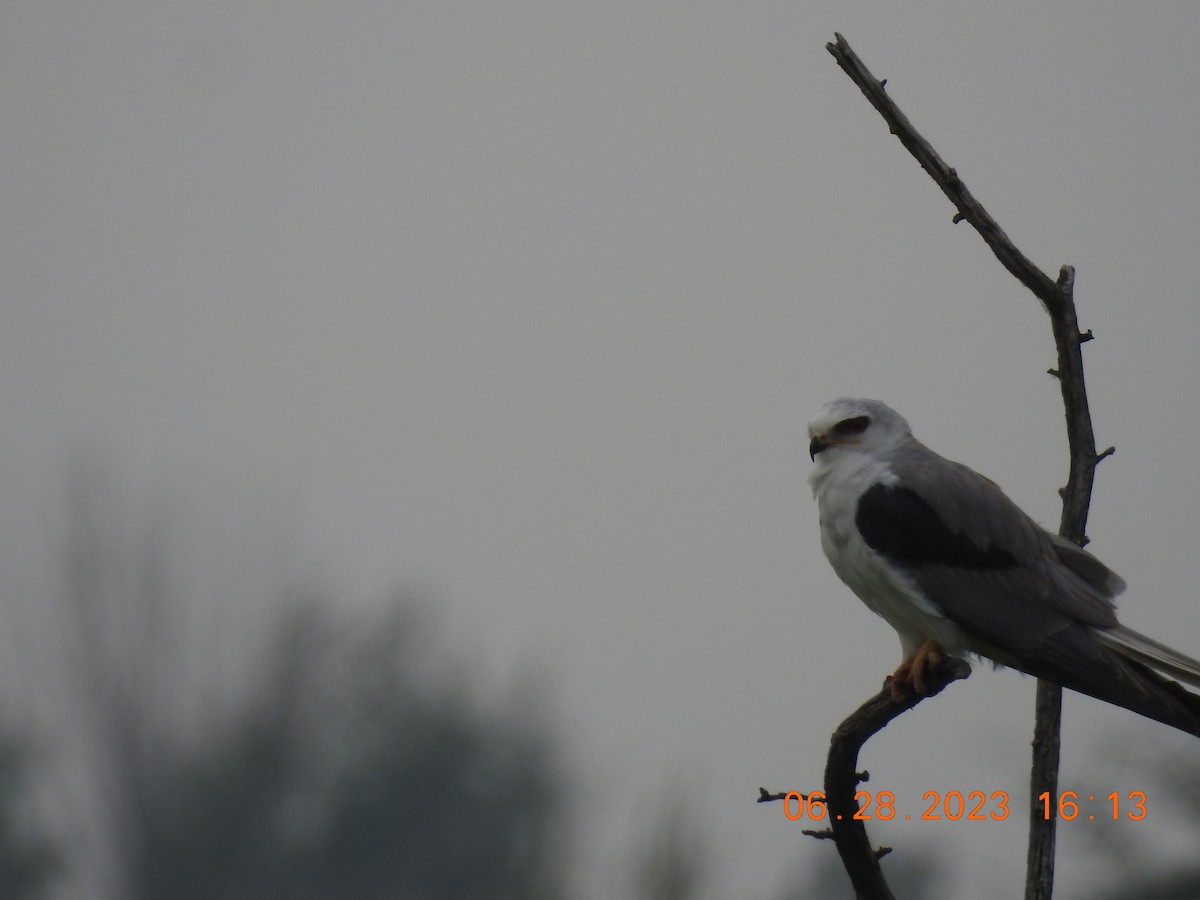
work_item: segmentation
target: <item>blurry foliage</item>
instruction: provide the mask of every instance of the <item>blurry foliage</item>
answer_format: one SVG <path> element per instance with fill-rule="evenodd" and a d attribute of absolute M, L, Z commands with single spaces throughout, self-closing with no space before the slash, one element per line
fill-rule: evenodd
<path fill-rule="evenodd" d="M 10 736 L 0 737 L 0 897 L 10 900 L 32 900 L 45 896 L 59 869 L 59 859 L 45 837 L 35 830 L 24 807 L 25 791 L 29 777 L 29 760 L 26 749 Z"/>
<path fill-rule="evenodd" d="M 695 795 L 681 782 L 664 790 L 662 797 L 653 801 L 658 811 L 648 818 L 649 825 L 639 829 L 632 835 L 634 843 L 630 849 L 632 865 L 628 874 L 628 884 L 622 895 L 634 900 L 696 900 L 713 895 L 713 845 L 708 841 Z"/>
<path fill-rule="evenodd" d="M 462 678 L 449 677 L 444 660 L 430 661 L 431 636 L 412 603 L 399 600 L 381 609 L 334 612 L 338 605 L 311 598 L 277 604 L 273 639 L 258 642 L 237 632 L 237 608 L 220 595 L 229 573 L 215 570 L 195 590 L 181 588 L 160 516 L 136 529 L 95 483 L 85 478 L 74 495 L 67 558 L 66 620 L 76 637 L 70 661 L 98 804 L 109 823 L 106 838 L 120 896 L 133 900 L 362 898 L 556 898 L 563 894 L 558 856 L 563 790 L 553 744 L 524 710 L 536 706 L 521 696 L 521 708 L 481 709 L 470 701 Z M 235 701 L 209 689 L 225 668 L 245 674 Z M 236 604 L 271 603 L 271 597 L 236 597 Z M 235 663 L 261 646 L 254 666 Z"/>
<path fill-rule="evenodd" d="M 913 846 L 888 855 L 880 862 L 888 883 L 896 897 L 906 900 L 934 900 L 948 896 L 945 886 L 947 874 L 936 855 L 925 847 Z M 778 900 L 809 900 L 816 897 L 825 900 L 854 900 L 855 892 L 832 841 L 822 841 L 816 863 L 799 869 L 795 876 L 780 895 Z M 805 836 L 806 841 L 814 840 Z"/>
<path fill-rule="evenodd" d="M 1146 900 L 1151 897 L 1155 900 L 1195 900 L 1200 897 L 1200 872 L 1193 866 L 1191 872 L 1155 872 L 1135 874 L 1128 872 L 1120 885 L 1098 896 L 1098 900 Z"/>
<path fill-rule="evenodd" d="M 420 633 L 403 607 L 338 628 L 318 606 L 308 606 L 292 616 L 274 652 L 273 675 L 228 730 L 191 757 L 160 766 L 136 813 L 141 826 L 126 848 L 132 895 L 141 898 L 337 898 L 531 897 L 555 895 L 548 854 L 557 810 L 555 771 L 546 741 L 523 723 L 471 711 L 460 697 L 420 689 L 406 666 L 409 645 Z"/>
<path fill-rule="evenodd" d="M 1158 846 L 1153 831 L 1147 832 L 1126 819 L 1089 829 L 1093 852 L 1108 875 L 1102 888 L 1090 888 L 1077 895 L 1102 900 L 1193 900 L 1200 897 L 1200 859 L 1171 857 Z M 1138 785 L 1147 795 L 1148 817 L 1157 816 L 1164 806 L 1170 807 L 1170 820 L 1190 823 L 1193 844 L 1200 835 L 1200 764 L 1194 751 L 1165 755 L 1151 742 L 1143 743 L 1128 732 L 1116 734 L 1106 745 L 1096 767 L 1108 774 L 1084 777 L 1079 794 L 1103 797 L 1124 779 L 1115 773 L 1134 771 L 1141 773 Z"/>

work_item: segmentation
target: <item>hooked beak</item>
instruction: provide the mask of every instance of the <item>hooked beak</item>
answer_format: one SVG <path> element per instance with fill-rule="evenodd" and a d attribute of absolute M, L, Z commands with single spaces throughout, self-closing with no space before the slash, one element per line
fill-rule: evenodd
<path fill-rule="evenodd" d="M 815 461 L 816 455 L 826 449 L 830 444 L 823 434 L 818 433 L 813 436 L 809 445 L 810 459 Z"/>

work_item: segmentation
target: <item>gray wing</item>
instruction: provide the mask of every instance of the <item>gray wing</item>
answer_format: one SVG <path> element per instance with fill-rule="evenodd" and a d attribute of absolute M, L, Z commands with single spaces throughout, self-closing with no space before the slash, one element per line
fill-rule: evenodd
<path fill-rule="evenodd" d="M 989 480 L 965 466 L 942 458 L 915 441 L 889 461 L 899 481 L 892 485 L 878 484 L 862 494 L 855 521 L 867 545 L 909 576 L 919 590 L 972 640 L 972 650 L 1006 664 L 1200 735 L 1200 700 L 1153 672 L 1148 666 L 1200 679 L 1200 664 L 1119 625 L 1112 600 L 1124 587 L 1124 582 L 1092 555 L 1065 540 L 1046 533 Z"/>
<path fill-rule="evenodd" d="M 988 479 L 968 467 L 945 459 L 914 441 L 890 462 L 899 483 L 890 488 L 878 486 L 874 497 L 861 500 L 857 523 L 869 545 L 908 571 L 947 616 L 968 630 L 1015 647 L 1028 646 L 1073 621 L 1100 627 L 1117 626 L 1113 598 L 1124 589 L 1124 582 L 1091 554 L 1065 540 L 1048 534 Z"/>

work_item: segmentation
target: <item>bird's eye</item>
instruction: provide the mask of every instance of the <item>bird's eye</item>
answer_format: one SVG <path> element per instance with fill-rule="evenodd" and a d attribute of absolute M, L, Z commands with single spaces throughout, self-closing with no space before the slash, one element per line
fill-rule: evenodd
<path fill-rule="evenodd" d="M 835 427 L 834 431 L 839 435 L 847 435 L 860 434 L 866 430 L 870 423 L 869 417 L 865 416 L 860 416 L 839 422 Z"/>

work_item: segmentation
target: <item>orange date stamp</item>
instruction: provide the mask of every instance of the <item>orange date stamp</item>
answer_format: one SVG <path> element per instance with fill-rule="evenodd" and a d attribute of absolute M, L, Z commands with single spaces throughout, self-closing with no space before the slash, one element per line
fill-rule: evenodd
<path fill-rule="evenodd" d="M 1010 799 L 1007 791 L 926 791 L 911 812 L 903 813 L 898 810 L 896 796 L 892 791 L 857 791 L 854 796 L 856 810 L 850 815 L 830 814 L 825 793 L 818 791 L 803 793 L 794 790 L 784 795 L 784 816 L 790 820 L 826 821 L 843 819 L 889 821 L 966 821 L 971 822 L 1006 821 L 1010 814 Z M 1098 819 L 1141 821 L 1147 817 L 1147 795 L 1141 791 L 1132 791 L 1125 794 L 1115 791 L 1105 795 L 1083 795 L 1075 791 L 1063 791 L 1055 795 L 1045 791 L 1037 797 L 1036 804 L 1044 819 L 1055 818 L 1065 821 L 1080 820 L 1094 821 Z"/>

